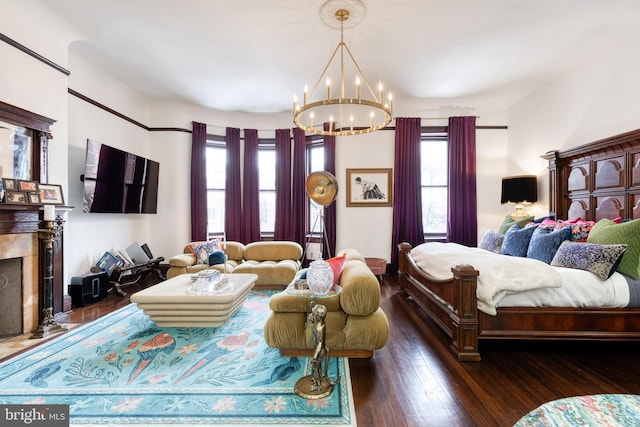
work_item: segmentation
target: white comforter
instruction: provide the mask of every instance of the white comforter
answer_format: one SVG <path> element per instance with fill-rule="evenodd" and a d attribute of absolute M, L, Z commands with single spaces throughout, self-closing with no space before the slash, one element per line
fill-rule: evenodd
<path fill-rule="evenodd" d="M 562 286 L 562 279 L 559 273 L 547 264 L 538 260 L 521 257 L 515 257 L 496 254 L 485 250 L 451 243 L 428 242 L 411 249 L 411 254 L 417 265 L 423 270 L 439 280 L 446 280 L 452 278 L 451 268 L 460 264 L 469 264 L 479 271 L 476 294 L 478 302 L 478 309 L 490 315 L 495 315 L 498 302 L 507 294 L 549 287 L 557 288 Z"/>
<path fill-rule="evenodd" d="M 628 304 L 630 297 L 628 285 L 624 277 L 616 272 L 608 279 L 603 281 L 593 274 L 587 271 L 551 266 L 537 260 L 496 254 L 480 249 L 467 247 L 453 243 L 425 243 L 412 249 L 411 254 L 419 267 L 437 279 L 446 280 L 452 278 L 451 267 L 460 264 L 470 264 L 479 271 L 477 293 L 478 309 L 488 314 L 496 315 L 496 307 L 534 307 L 538 306 L 559 307 L 624 307 Z"/>

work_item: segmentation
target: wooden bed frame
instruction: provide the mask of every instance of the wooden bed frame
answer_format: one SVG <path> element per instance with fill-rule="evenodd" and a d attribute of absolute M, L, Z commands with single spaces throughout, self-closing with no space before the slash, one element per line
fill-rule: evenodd
<path fill-rule="evenodd" d="M 459 265 L 452 268 L 453 279 L 444 281 L 436 280 L 418 267 L 410 255 L 411 245 L 403 242 L 399 246 L 399 284 L 401 292 L 412 297 L 426 312 L 452 339 L 451 349 L 460 361 L 477 361 L 481 359 L 478 346 L 479 340 L 580 340 L 631 341 L 640 340 L 640 308 L 606 308 L 602 309 L 530 307 L 499 308 L 496 317 L 478 311 L 475 293 L 479 272 L 469 265 Z M 549 161 L 550 212 L 560 219 L 572 219 L 580 217 L 589 220 L 618 217 L 640 219 L 640 129 L 563 151 L 548 152 L 542 157 Z"/>

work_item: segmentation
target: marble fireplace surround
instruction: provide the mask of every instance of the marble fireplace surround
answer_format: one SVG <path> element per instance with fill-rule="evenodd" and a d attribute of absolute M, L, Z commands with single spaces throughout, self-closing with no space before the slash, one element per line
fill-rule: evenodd
<path fill-rule="evenodd" d="M 39 308 L 38 304 L 39 298 L 39 276 L 38 253 L 39 246 L 37 233 L 20 233 L 16 234 L 0 234 L 0 259 L 22 258 L 22 317 L 23 333 L 27 333 L 38 327 L 39 318 Z"/>

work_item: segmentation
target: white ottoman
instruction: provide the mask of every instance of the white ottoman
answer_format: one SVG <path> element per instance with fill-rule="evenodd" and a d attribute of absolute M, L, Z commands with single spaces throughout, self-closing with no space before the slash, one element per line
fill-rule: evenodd
<path fill-rule="evenodd" d="M 133 294 L 130 300 L 138 305 L 159 327 L 217 327 L 222 325 L 240 309 L 254 285 L 258 277 L 254 274 L 230 274 L 226 276 L 230 282 L 230 290 L 214 295 L 189 295 L 187 291 L 191 283 L 191 276 L 187 274 L 177 276 Z"/>

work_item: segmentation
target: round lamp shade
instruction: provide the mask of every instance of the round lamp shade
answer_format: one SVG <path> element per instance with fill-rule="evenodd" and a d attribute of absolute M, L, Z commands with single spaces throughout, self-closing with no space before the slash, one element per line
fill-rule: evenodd
<path fill-rule="evenodd" d="M 307 176 L 306 183 L 306 191 L 312 201 L 321 206 L 328 206 L 336 199 L 338 188 L 337 180 L 333 174 L 325 171 L 316 171 L 318 172 L 313 172 Z"/>

